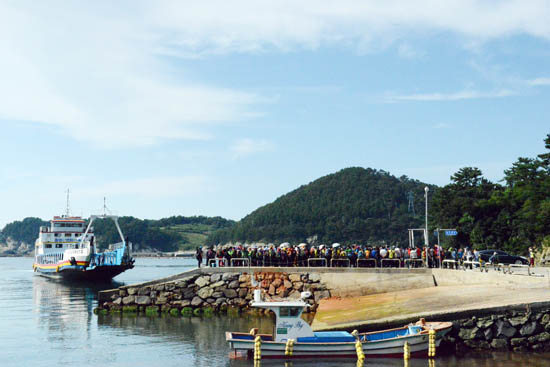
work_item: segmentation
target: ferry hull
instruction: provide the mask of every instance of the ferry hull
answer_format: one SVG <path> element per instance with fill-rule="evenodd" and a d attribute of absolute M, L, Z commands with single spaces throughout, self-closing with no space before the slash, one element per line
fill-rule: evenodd
<path fill-rule="evenodd" d="M 74 281 L 110 282 L 115 277 L 125 271 L 134 267 L 134 264 L 125 264 L 121 265 L 99 266 L 92 269 L 85 269 L 79 266 L 64 268 L 57 272 L 53 270 L 54 271 L 37 268 L 36 271 L 42 275 Z"/>

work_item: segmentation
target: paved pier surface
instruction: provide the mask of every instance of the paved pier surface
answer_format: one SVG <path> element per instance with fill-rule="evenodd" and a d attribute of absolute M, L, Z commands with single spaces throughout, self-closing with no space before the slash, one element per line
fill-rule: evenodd
<path fill-rule="evenodd" d="M 321 301 L 312 325 L 315 330 L 348 329 L 353 328 L 368 329 L 405 324 L 423 317 L 433 320 L 438 318 L 450 320 L 469 315 L 489 314 L 493 311 L 505 308 L 523 308 L 539 304 L 550 305 L 550 285 L 548 277 L 537 277 L 522 275 L 504 275 L 496 272 L 484 273 L 470 271 L 433 269 L 435 284 L 431 287 L 403 290 L 353 297 L 335 297 Z"/>

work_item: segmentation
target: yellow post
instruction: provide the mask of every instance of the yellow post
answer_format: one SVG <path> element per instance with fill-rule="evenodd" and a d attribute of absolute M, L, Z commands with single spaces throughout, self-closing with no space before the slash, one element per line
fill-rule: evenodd
<path fill-rule="evenodd" d="M 405 342 L 404 347 L 404 352 L 403 357 L 405 361 L 409 360 L 410 358 L 410 347 L 408 343 L 409 342 Z"/>
<path fill-rule="evenodd" d="M 255 341 L 254 358 L 255 362 L 257 360 L 261 360 L 261 338 L 260 336 L 256 336 Z"/>
<path fill-rule="evenodd" d="M 358 361 L 364 361 L 365 357 L 363 350 L 361 341 L 359 340 L 357 340 L 356 345 L 356 351 L 358 359 Z"/>
<path fill-rule="evenodd" d="M 428 357 L 435 357 L 436 353 L 436 335 L 435 330 L 431 329 L 429 331 L 429 342 Z"/>
<path fill-rule="evenodd" d="M 293 349 L 294 341 L 293 339 L 288 339 L 286 344 L 285 351 L 285 356 L 287 356 L 291 357 L 293 353 Z"/>

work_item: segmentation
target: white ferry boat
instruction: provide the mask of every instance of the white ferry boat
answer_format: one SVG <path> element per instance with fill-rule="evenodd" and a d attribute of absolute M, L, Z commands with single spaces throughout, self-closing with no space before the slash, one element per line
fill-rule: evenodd
<path fill-rule="evenodd" d="M 125 239 L 119 225 L 117 216 L 103 214 L 105 215 L 92 215 L 87 226 L 86 221 L 82 217 L 65 215 L 55 217 L 50 222 L 50 227 L 44 226 L 40 228 L 39 236 L 35 244 L 35 260 L 33 266 L 34 271 L 46 275 L 78 280 L 101 281 L 109 281 L 114 277 L 128 269 L 133 268 L 134 261 L 130 255 L 131 244 Z M 120 236 L 121 242 L 109 246 L 109 250 L 99 251 L 94 241 L 93 221 L 99 218 L 108 218 L 113 220 Z"/>

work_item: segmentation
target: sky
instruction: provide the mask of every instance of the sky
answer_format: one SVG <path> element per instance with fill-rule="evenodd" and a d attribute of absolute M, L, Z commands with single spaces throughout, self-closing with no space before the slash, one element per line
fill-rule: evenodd
<path fill-rule="evenodd" d="M 371 167 L 438 185 L 448 185 L 451 175 L 464 166 L 478 166 L 488 179 L 497 182 L 518 157 L 533 157 L 544 151 L 543 139 L 550 133 L 550 1 L 480 1 L 472 0 L 364 1 L 340 0 L 262 1 L 252 0 L 216 1 L 52 1 L 0 0 L 0 228 L 9 222 L 31 216 L 49 219 L 66 211 L 66 189 L 70 189 L 71 214 L 86 216 L 102 211 L 104 196 L 111 213 L 153 219 L 176 215 L 220 216 L 237 220 L 286 193 L 320 177 L 350 166 Z"/>

